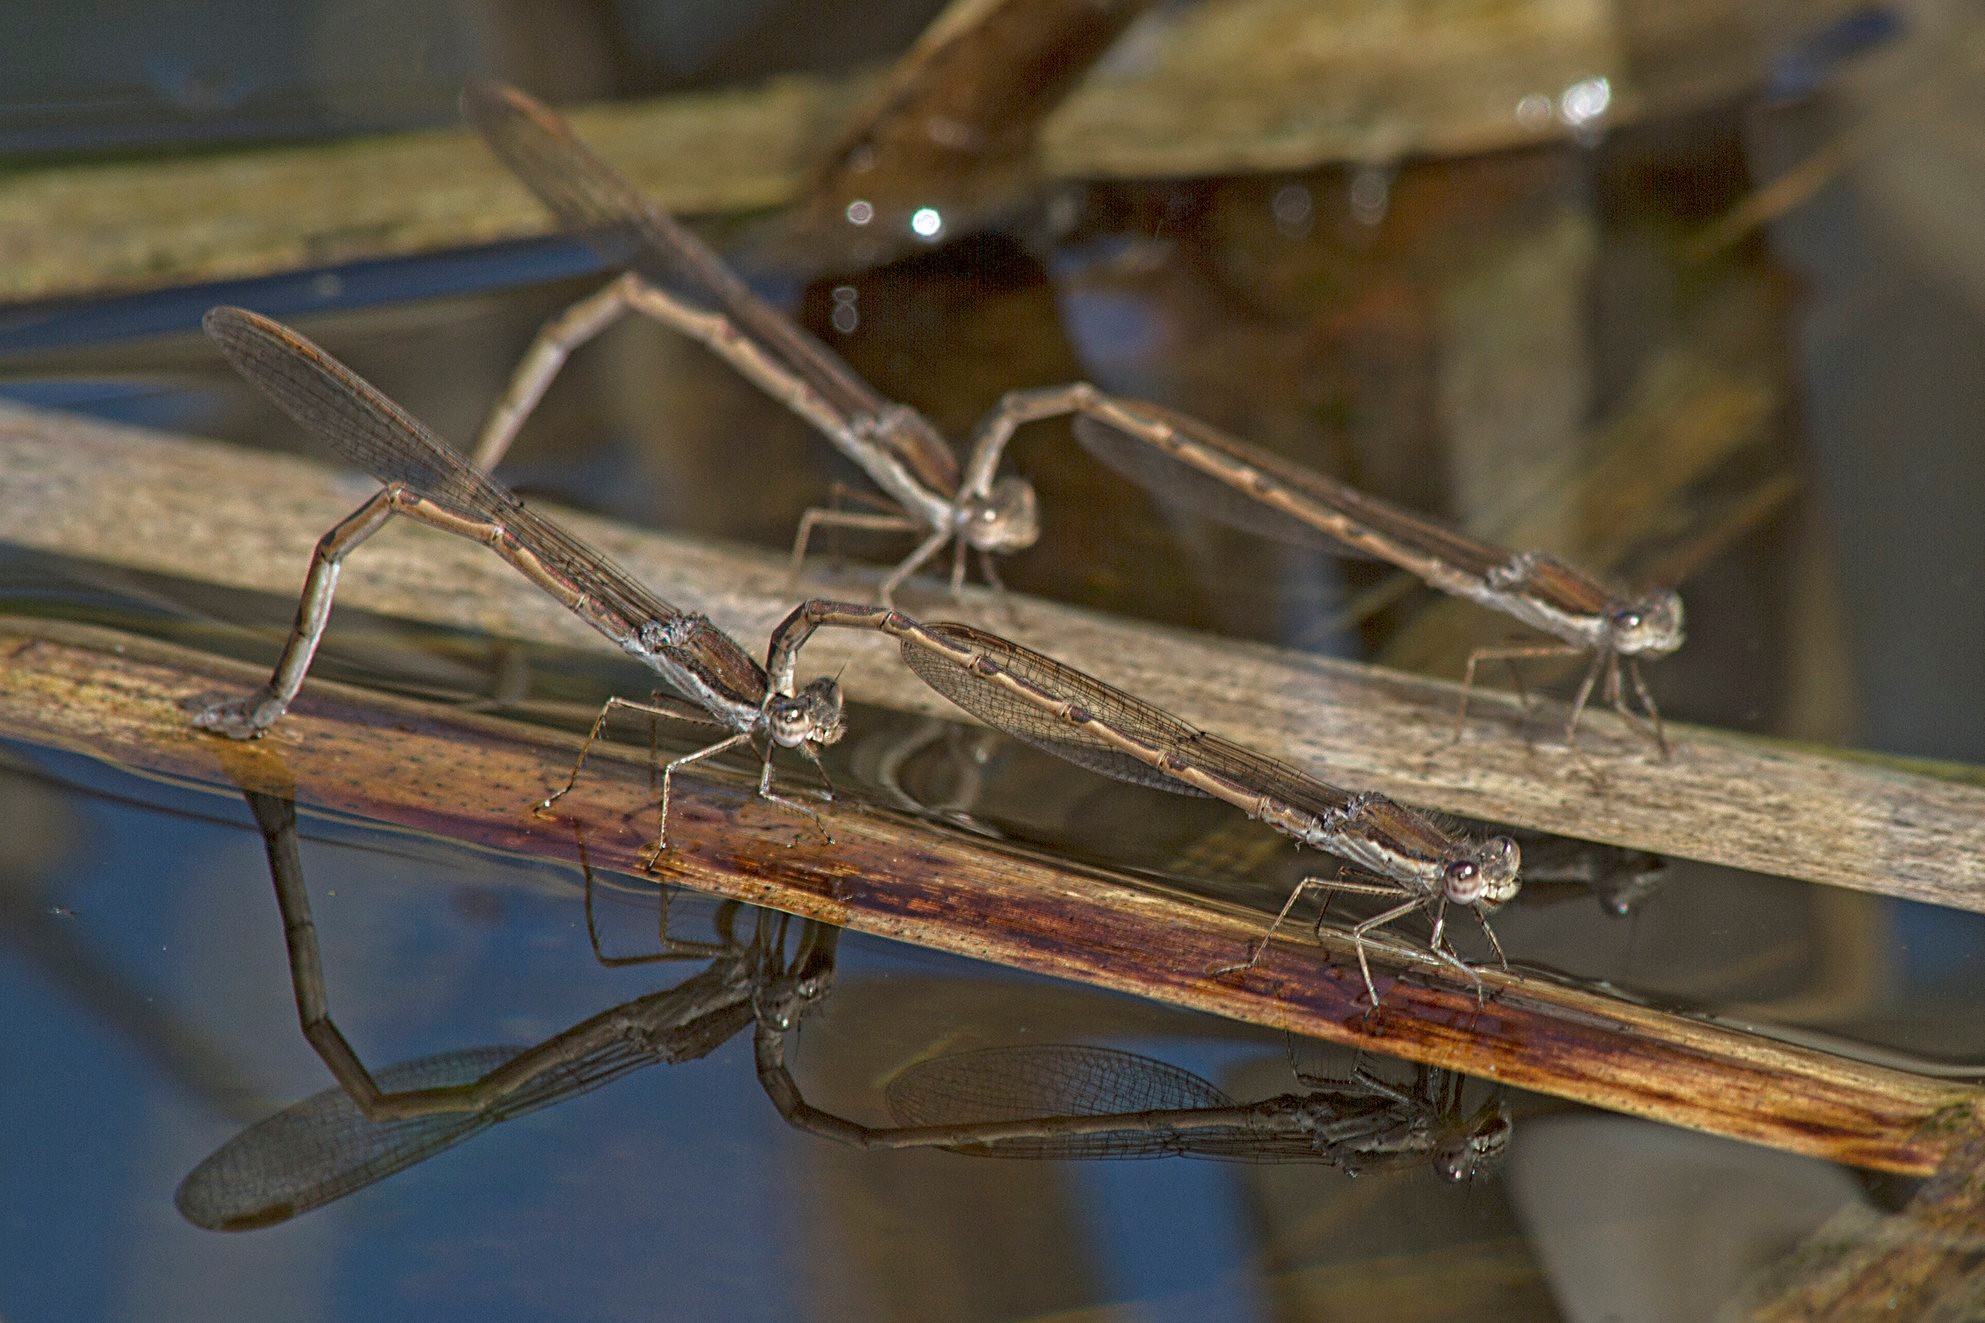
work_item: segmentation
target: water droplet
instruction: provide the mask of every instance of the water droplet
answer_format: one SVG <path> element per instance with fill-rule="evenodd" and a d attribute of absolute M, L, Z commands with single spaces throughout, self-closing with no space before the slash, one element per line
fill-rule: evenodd
<path fill-rule="evenodd" d="M 1355 171 L 1350 182 L 1349 197 L 1353 218 L 1361 224 L 1372 228 L 1383 221 L 1389 209 L 1393 170 L 1390 166 L 1364 165 Z"/>
<path fill-rule="evenodd" d="M 967 123 L 950 117 L 933 115 L 926 118 L 924 126 L 927 137 L 935 144 L 957 151 L 963 151 L 980 147 L 980 135 Z"/>
<path fill-rule="evenodd" d="M 1276 191 L 1271 203 L 1271 211 L 1278 229 L 1287 236 L 1297 238 L 1307 235 L 1311 228 L 1314 212 L 1314 200 L 1308 187 L 1297 184 L 1289 184 Z"/>
<path fill-rule="evenodd" d="M 859 327 L 860 317 L 857 305 L 859 291 L 855 286 L 843 284 L 834 287 L 831 292 L 834 307 L 830 315 L 830 323 L 837 332 L 844 335 L 852 334 Z"/>
<path fill-rule="evenodd" d="M 1550 96 L 1539 93 L 1532 93 L 1521 98 L 1515 107 L 1515 116 L 1520 125 L 1526 129 L 1537 130 L 1544 128 L 1551 121 L 1553 106 Z"/>
<path fill-rule="evenodd" d="M 1565 123 L 1574 127 L 1585 126 L 1605 114 L 1611 99 L 1610 82 L 1604 77 L 1594 77 L 1575 83 L 1565 89 L 1559 98 L 1559 114 Z"/>

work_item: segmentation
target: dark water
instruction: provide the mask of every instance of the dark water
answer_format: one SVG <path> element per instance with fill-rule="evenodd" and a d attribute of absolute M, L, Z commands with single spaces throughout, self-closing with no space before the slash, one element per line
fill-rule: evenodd
<path fill-rule="evenodd" d="M 1844 1169 L 1513 1094 L 1514 1137 L 1499 1169 L 1452 1186 L 1424 1166 L 1354 1177 L 1320 1164 L 1002 1162 L 943 1153 L 859 1153 L 786 1128 L 756 1083 L 748 1030 L 696 1061 L 643 1069 L 274 1228 L 228 1235 L 190 1225 L 172 1202 L 182 1178 L 231 1135 L 331 1082 L 298 1031 L 262 838 L 239 796 L 135 776 L 79 756 L 12 744 L 0 764 L 1 1061 L 0 1310 L 8 1318 L 1701 1318 L 1834 1212 L 1907 1195 Z M 1663 709 L 1680 718 L 1973 764 L 1985 757 L 1985 520 L 1977 245 L 1953 241 L 1930 204 L 1964 178 L 1941 117 L 1873 143 L 1839 178 L 1743 246 L 1691 263 L 1681 243 L 1749 191 L 1857 124 L 1892 122 L 1884 87 L 1851 62 L 1801 103 L 1710 108 L 1576 146 L 1296 175 L 1062 190 L 1001 233 L 960 240 L 877 271 L 786 280 L 775 292 L 876 382 L 959 433 L 1006 388 L 1081 378 L 1166 400 L 1409 502 L 1487 526 L 1541 481 L 1565 552 L 1607 543 L 1580 462 L 1664 354 L 1747 371 L 1772 395 L 1771 425 L 1609 556 L 1625 576 L 1679 576 L 1692 613 L 1690 646 L 1653 674 Z M 1917 1068 L 1963 1073 L 1985 1058 L 1978 918 L 1677 861 L 1624 918 L 1578 887 L 1533 885 L 1497 925 L 1515 960 Z M 18 314 L 0 323 L 9 397 L 243 442 L 267 435 L 192 324 L 222 297 L 285 314 L 451 439 L 466 440 L 540 320 L 592 287 L 573 248 L 544 245 Z M 606 966 L 594 957 L 578 875 L 357 824 L 305 817 L 301 852 L 336 1018 L 368 1064 L 544 1039 L 604 1009 L 692 976 L 701 963 Z M 632 326 L 576 357 L 507 469 L 519 486 L 668 527 L 776 545 L 836 475 L 828 449 L 702 353 Z M 909 1062 L 981 1046 L 1107 1044 L 1186 1068 L 1247 1101 L 1356 1063 L 1258 1030 L 845 934 L 834 989 L 796 1037 L 793 1071 L 815 1102 L 881 1125 L 885 1083 Z M 1410 591 L 1371 615 L 1341 609 L 1383 575 L 1175 519 L 1111 485 L 1058 433 L 1016 451 L 1042 490 L 1050 531 L 1007 575 L 1022 591 L 1451 674 L 1499 620 L 1407 644 L 1432 599 Z M 1302 864 L 1228 810 L 1161 799 L 966 728 L 866 712 L 829 764 L 843 789 L 1083 857 L 1199 880 L 1272 908 Z M 286 62 L 173 55 L 162 8 L 104 69 L 147 68 L 132 104 L 172 103 L 216 137 L 440 118 L 462 75 L 492 71 L 487 50 L 420 5 L 377 41 L 393 95 L 365 99 L 327 51 L 377 11 L 322 5 Z M 0 549 L 8 610 L 95 618 L 161 634 L 238 623 L 239 601 Z M 571 94 L 746 76 L 748 40 L 630 18 L 616 74 L 568 73 Z M 333 658 L 359 678 L 438 685 L 468 698 L 496 684 L 490 669 L 415 634 L 387 656 Z M 141 137 L 130 114 L 92 119 L 52 92 L 40 118 L 15 112 L 15 145 L 97 150 Z M 609 953 L 656 949 L 655 891 L 604 877 L 594 908 Z M 788 17 L 782 68 L 873 54 Z M 686 893 L 672 904 L 671 933 L 709 938 L 718 907 Z M 876 18 L 877 52 L 918 27 L 908 9 Z M 737 482 L 737 437 L 751 437 L 754 484 Z"/>

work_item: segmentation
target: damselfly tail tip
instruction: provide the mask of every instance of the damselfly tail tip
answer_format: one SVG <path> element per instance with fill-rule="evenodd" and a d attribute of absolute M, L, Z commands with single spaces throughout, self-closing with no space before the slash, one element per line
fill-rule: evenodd
<path fill-rule="evenodd" d="M 257 720 L 262 702 L 254 697 L 220 700 L 202 700 L 192 715 L 192 723 L 196 728 L 220 734 L 236 740 L 247 740 L 262 736 L 269 722 Z"/>

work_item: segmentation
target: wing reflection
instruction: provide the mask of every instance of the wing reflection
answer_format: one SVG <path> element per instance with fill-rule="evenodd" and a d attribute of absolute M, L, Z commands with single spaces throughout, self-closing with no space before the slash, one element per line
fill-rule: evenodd
<path fill-rule="evenodd" d="M 709 959 L 707 967 L 679 983 L 605 1010 L 532 1047 L 472 1047 L 369 1071 L 330 1017 L 314 928 L 297 855 L 294 805 L 286 799 L 250 794 L 251 805 L 263 830 L 288 943 L 293 986 L 304 1033 L 339 1084 L 250 1127 L 201 1162 L 182 1182 L 174 1198 L 180 1213 L 196 1226 L 233 1231 L 271 1226 L 360 1190 L 505 1121 L 574 1098 L 637 1068 L 703 1058 L 754 1021 L 754 1001 L 769 987 L 793 1016 L 823 996 L 831 982 L 837 930 L 804 922 L 792 957 L 787 959 L 788 916 L 757 910 L 748 939 L 734 932 L 738 905 L 720 910 L 717 943 L 684 942 L 668 938 L 664 916 L 664 951 L 644 959 Z M 591 874 L 587 872 L 587 927 L 592 935 Z M 593 947 L 604 963 L 628 963 L 600 953 L 596 936 Z"/>

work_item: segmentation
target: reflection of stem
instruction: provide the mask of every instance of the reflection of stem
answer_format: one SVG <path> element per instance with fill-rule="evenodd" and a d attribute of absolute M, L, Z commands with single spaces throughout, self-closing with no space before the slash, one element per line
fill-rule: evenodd
<path fill-rule="evenodd" d="M 1763 477 L 1756 486 L 1738 494 L 1708 522 L 1697 527 L 1690 536 L 1667 547 L 1647 563 L 1646 572 L 1651 581 L 1667 583 L 1684 583 L 1710 564 L 1740 538 L 1752 531 L 1788 504 L 1800 491 L 1804 482 L 1796 473 L 1782 472 Z"/>
<path fill-rule="evenodd" d="M 1844 132 L 1822 145 L 1791 169 L 1749 194 L 1727 213 L 1701 230 L 1682 247 L 1682 256 L 1686 262 L 1703 263 L 1712 260 L 1756 230 L 1807 202 L 1856 158 L 1869 140 L 1864 133 Z"/>

